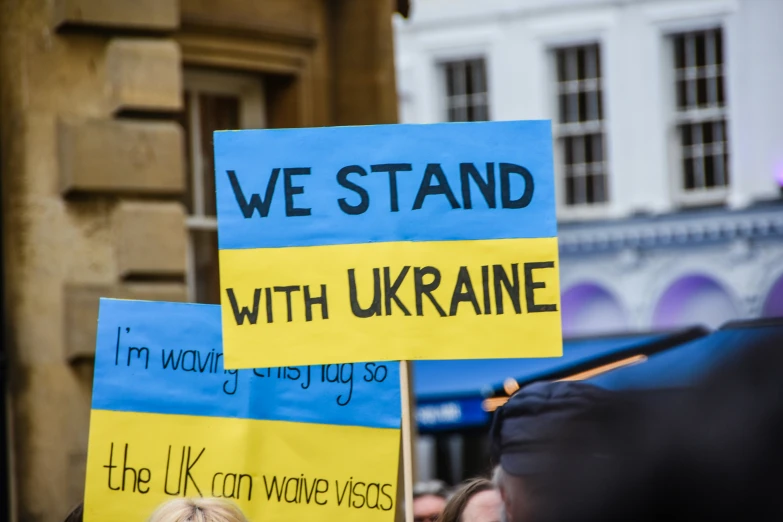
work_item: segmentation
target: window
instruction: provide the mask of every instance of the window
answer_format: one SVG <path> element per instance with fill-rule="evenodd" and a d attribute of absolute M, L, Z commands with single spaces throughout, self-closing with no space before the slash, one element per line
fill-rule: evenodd
<path fill-rule="evenodd" d="M 728 147 L 726 117 L 726 97 L 724 81 L 723 39 L 720 28 L 673 35 L 676 110 L 675 121 L 678 138 L 681 169 L 681 189 L 690 195 L 709 197 L 710 193 L 717 193 L 720 197 L 720 189 L 727 186 L 729 182 Z"/>
<path fill-rule="evenodd" d="M 448 122 L 484 121 L 489 119 L 489 111 L 485 61 L 482 57 L 475 59 L 447 62 L 442 64 L 443 74 L 446 92 L 446 118 Z"/>
<path fill-rule="evenodd" d="M 555 49 L 557 108 L 558 112 L 555 134 L 563 179 L 564 201 L 567 206 L 584 206 L 600 204 L 608 201 L 607 165 L 606 160 L 600 53 L 599 44 Z"/>
<path fill-rule="evenodd" d="M 190 300 L 203 303 L 219 304 L 220 300 L 218 260 L 216 205 L 212 133 L 217 130 L 245 128 L 260 128 L 264 126 L 264 111 L 262 85 L 259 77 L 199 71 L 186 71 L 184 99 L 185 103 L 182 119 L 184 129 L 187 164 L 187 180 L 184 201 L 188 215 L 187 222 L 189 238 L 187 282 Z"/>

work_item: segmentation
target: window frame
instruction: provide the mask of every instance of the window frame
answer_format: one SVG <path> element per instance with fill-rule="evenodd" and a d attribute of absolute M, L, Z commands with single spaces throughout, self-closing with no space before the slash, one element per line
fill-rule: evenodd
<path fill-rule="evenodd" d="M 683 207 L 699 207 L 725 204 L 731 192 L 732 179 L 735 175 L 731 166 L 731 102 L 728 77 L 729 73 L 727 31 L 726 24 L 719 20 L 669 27 L 663 34 L 664 59 L 662 64 L 665 68 L 666 92 L 665 101 L 667 105 L 667 141 L 669 156 L 671 197 L 676 206 Z M 677 73 L 675 59 L 675 39 L 679 36 L 704 32 L 716 30 L 721 31 L 722 47 L 721 65 L 724 97 L 723 106 L 698 109 L 679 110 L 677 99 Z M 723 121 L 726 134 L 724 140 L 729 159 L 726 165 L 729 175 L 728 183 L 720 186 L 689 189 L 684 187 L 685 173 L 683 163 L 683 149 L 680 136 L 680 126 L 684 124 L 712 122 Z"/>
<path fill-rule="evenodd" d="M 563 221 L 606 218 L 613 207 L 612 195 L 614 190 L 611 174 L 610 151 L 610 119 L 607 93 L 608 89 L 607 52 L 605 39 L 599 35 L 574 39 L 550 40 L 546 46 L 548 71 L 546 88 L 555 94 L 548 96 L 552 125 L 553 148 L 556 185 L 558 189 L 557 206 L 559 217 Z M 600 74 L 599 83 L 601 95 L 602 116 L 600 122 L 560 123 L 560 114 L 558 66 L 557 57 L 558 51 L 597 45 L 600 65 Z M 606 201 L 595 203 L 568 204 L 564 158 L 564 138 L 579 135 L 585 135 L 597 132 L 603 133 L 603 154 L 604 174 L 606 179 L 605 186 L 607 197 Z"/>
<path fill-rule="evenodd" d="M 187 106 L 190 113 L 185 115 L 185 119 L 192 128 L 189 137 L 190 142 L 189 147 L 183 150 L 183 154 L 190 154 L 189 169 L 185 174 L 191 178 L 193 189 L 192 212 L 188 211 L 185 222 L 187 231 L 187 261 L 186 284 L 189 301 L 196 302 L 196 262 L 194 250 L 193 232 L 202 231 L 217 231 L 217 216 L 206 216 L 204 208 L 203 178 L 204 172 L 202 157 L 203 147 L 201 141 L 201 132 L 194 131 L 198 127 L 191 122 L 200 122 L 200 107 L 197 94 L 201 93 L 215 95 L 233 96 L 239 99 L 239 116 L 241 129 L 266 128 L 265 99 L 263 78 L 260 74 L 227 72 L 186 67 L 183 74 L 183 97 L 193 96 Z"/>
<path fill-rule="evenodd" d="M 439 106 L 440 120 L 444 122 L 452 122 L 448 116 L 450 107 L 449 100 L 452 96 L 448 92 L 447 67 L 452 64 L 463 64 L 464 67 L 470 62 L 479 61 L 483 62 L 484 74 L 484 91 L 486 111 L 486 120 L 469 120 L 469 121 L 492 121 L 491 101 L 489 60 L 486 54 L 482 53 L 471 53 L 462 55 L 441 58 L 436 61 L 437 74 L 439 90 Z M 478 94 L 463 94 L 457 96 L 474 97 Z M 464 121 L 468 120 L 455 120 L 453 122 Z M 469 107 L 469 103 L 464 106 Z"/>

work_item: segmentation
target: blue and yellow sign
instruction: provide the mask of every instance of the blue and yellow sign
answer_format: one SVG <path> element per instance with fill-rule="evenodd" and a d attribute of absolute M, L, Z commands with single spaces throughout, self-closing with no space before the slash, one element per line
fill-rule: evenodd
<path fill-rule="evenodd" d="M 551 129 L 549 121 L 528 121 L 278 130 L 227 131 L 215 133 L 215 152 L 222 312 L 226 365 L 232 368 L 354 362 L 372 360 L 488 358 L 560 356 L 562 349 Z"/>
<path fill-rule="evenodd" d="M 400 397 L 398 364 L 352 363 L 225 371 L 221 346 L 220 310 L 218 306 L 111 300 L 103 299 L 100 306 L 86 483 L 85 521 L 144 521 L 160 503 L 178 496 L 221 496 L 236 502 L 251 520 L 388 521 L 394 520 L 400 437 Z"/>

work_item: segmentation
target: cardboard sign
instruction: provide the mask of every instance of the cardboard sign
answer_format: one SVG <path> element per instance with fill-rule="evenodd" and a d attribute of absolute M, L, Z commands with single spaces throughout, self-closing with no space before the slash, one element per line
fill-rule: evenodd
<path fill-rule="evenodd" d="M 250 520 L 389 521 L 394 520 L 400 437 L 400 409 L 399 368 L 397 364 L 370 363 L 246 370 L 224 370 L 221 346 L 220 310 L 218 306 L 111 300 L 102 299 L 100 307 L 86 482 L 85 521 L 145 521 L 158 505 L 177 496 L 221 496 L 238 503 Z"/>
<path fill-rule="evenodd" d="M 234 368 L 378 360 L 489 358 L 559 356 L 562 350 L 559 298 L 558 265 L 550 122 L 529 121 L 276 130 L 227 131 L 215 133 L 215 152 L 221 291 L 226 366 Z"/>

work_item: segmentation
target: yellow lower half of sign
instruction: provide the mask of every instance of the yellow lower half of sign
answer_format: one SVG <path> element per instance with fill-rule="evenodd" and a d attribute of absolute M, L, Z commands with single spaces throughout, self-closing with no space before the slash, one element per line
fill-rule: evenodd
<path fill-rule="evenodd" d="M 236 503 L 250 520 L 265 521 L 392 521 L 396 508 L 396 487 L 398 474 L 399 430 L 255 420 L 92 410 L 85 501 L 85 521 L 90 522 L 138 522 L 146 520 L 158 505 L 177 497 L 222 497 Z"/>
<path fill-rule="evenodd" d="M 466 241 L 406 242 L 219 251 L 225 365 L 229 368 L 247 368 L 389 360 L 554 357 L 562 354 L 557 238 Z"/>

